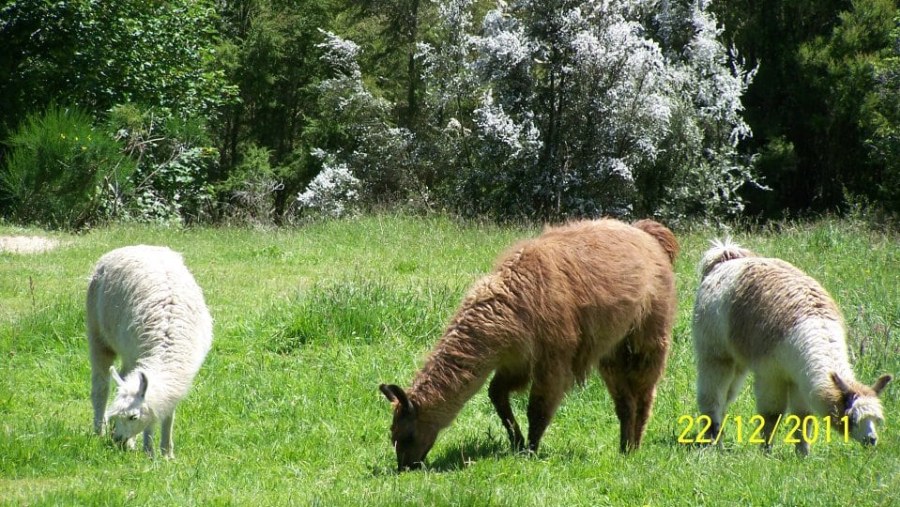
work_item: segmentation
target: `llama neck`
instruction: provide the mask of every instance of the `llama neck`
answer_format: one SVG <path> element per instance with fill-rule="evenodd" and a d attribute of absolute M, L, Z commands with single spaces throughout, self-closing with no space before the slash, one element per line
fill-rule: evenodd
<path fill-rule="evenodd" d="M 147 375 L 148 381 L 148 386 L 145 401 L 160 418 L 171 413 L 180 400 L 187 394 L 191 386 L 192 376 L 186 375 L 187 371 L 178 370 L 185 365 L 169 363 L 162 361 L 145 360 L 138 363 L 134 372 L 141 371 Z"/>
<path fill-rule="evenodd" d="M 478 341 L 465 332 L 454 326 L 444 335 L 414 380 L 409 392 L 410 399 L 418 407 L 420 420 L 442 428 L 448 426 L 466 403 L 482 386 L 493 369 L 493 354 L 487 353 L 478 346 Z"/>
<path fill-rule="evenodd" d="M 849 360 L 845 339 L 846 334 L 842 323 L 838 321 L 819 319 L 810 319 L 801 325 L 805 338 L 799 348 L 802 355 L 802 368 L 800 379 L 805 379 L 807 385 L 800 385 L 800 391 L 812 393 L 813 409 L 821 415 L 835 415 L 843 412 L 843 396 L 831 377 L 832 373 L 836 373 L 846 382 L 852 385 L 856 384 L 855 376 Z"/>
<path fill-rule="evenodd" d="M 435 347 L 425 365 L 417 375 L 409 392 L 410 400 L 419 408 L 419 420 L 435 425 L 439 429 L 449 425 L 464 405 L 480 388 L 497 365 L 503 352 L 510 348 L 510 336 L 519 336 L 526 332 L 515 310 L 516 305 L 511 300 L 518 291 L 509 288 L 507 278 L 501 274 L 487 275 L 473 285 L 444 334 Z"/>
<path fill-rule="evenodd" d="M 817 411 L 819 416 L 831 416 L 835 420 L 840 418 L 844 413 L 844 398 L 841 392 L 835 386 L 831 386 L 817 391 L 818 401 L 821 405 Z"/>

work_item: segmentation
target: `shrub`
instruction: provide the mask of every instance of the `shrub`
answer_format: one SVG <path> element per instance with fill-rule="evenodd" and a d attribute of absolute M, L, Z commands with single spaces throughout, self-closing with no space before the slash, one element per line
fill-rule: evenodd
<path fill-rule="evenodd" d="M 337 217 L 355 213 L 357 207 L 359 194 L 360 182 L 345 163 L 338 163 L 330 156 L 324 152 L 317 150 L 316 154 L 324 159 L 324 167 L 308 186 L 306 190 L 298 195 L 297 200 L 302 209 L 307 209 L 324 216 Z"/>
<path fill-rule="evenodd" d="M 171 159 L 154 166 L 141 166 L 137 175 L 142 178 L 137 182 L 134 198 L 131 204 L 132 217 L 141 221 L 190 223 L 202 220 L 212 205 L 213 197 L 213 187 L 207 183 L 208 167 L 215 163 L 217 151 L 210 148 L 180 146 L 172 155 Z"/>
<path fill-rule="evenodd" d="M 422 67 L 423 94 L 419 123 L 402 129 L 390 113 L 399 109 L 373 90 L 357 63 L 360 47 L 329 32 L 323 45 L 323 60 L 336 75 L 322 84 L 322 111 L 336 111 L 330 122 L 343 126 L 351 148 L 332 152 L 361 182 L 362 198 L 387 194 L 428 196 L 429 191 L 464 215 L 558 219 L 578 216 L 621 215 L 722 218 L 740 213 L 744 205 L 739 189 L 756 183 L 750 160 L 740 156 L 736 146 L 752 133 L 743 120 L 741 98 L 755 74 L 720 40 L 721 30 L 706 1 L 661 2 L 576 2 L 557 0 L 501 2 L 483 15 L 480 28 L 474 22 L 481 6 L 471 0 L 442 1 L 432 43 L 418 44 L 415 57 Z"/>
<path fill-rule="evenodd" d="M 10 149 L 6 163 L 0 172 L 0 193 L 3 213 L 14 221 L 56 228 L 77 229 L 119 214 L 124 195 L 130 187 L 130 177 L 135 168 L 134 162 L 124 155 L 120 144 L 105 133 L 94 128 L 89 115 L 78 108 L 52 105 L 43 112 L 30 114 L 7 141 Z"/>
<path fill-rule="evenodd" d="M 127 201 L 127 213 L 129 218 L 144 222 L 189 222 L 201 220 L 212 206 L 214 192 L 209 180 L 218 162 L 218 150 L 211 147 L 204 122 L 198 119 L 180 119 L 167 112 L 152 108 L 142 109 L 132 104 L 114 106 L 110 114 L 110 128 L 116 132 L 116 138 L 125 142 L 125 151 L 138 162 L 134 176 L 134 189 Z"/>
<path fill-rule="evenodd" d="M 225 214 L 228 220 L 258 225 L 270 225 L 275 223 L 277 215 L 276 198 L 278 192 L 284 189 L 284 185 L 276 171 L 270 164 L 271 150 L 251 144 L 243 149 L 242 161 L 231 171 L 227 180 L 217 185 L 217 192 L 222 200 Z"/>

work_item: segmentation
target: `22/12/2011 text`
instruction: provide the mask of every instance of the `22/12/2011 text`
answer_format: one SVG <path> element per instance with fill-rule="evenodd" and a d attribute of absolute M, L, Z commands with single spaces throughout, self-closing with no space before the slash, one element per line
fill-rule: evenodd
<path fill-rule="evenodd" d="M 713 435 L 711 418 L 706 415 L 695 416 L 683 415 L 678 418 L 679 428 L 683 427 L 678 438 L 678 444 L 719 444 L 728 425 L 734 428 L 728 438 L 739 444 L 772 444 L 780 429 L 786 430 L 782 437 L 784 443 L 793 444 L 805 443 L 813 444 L 819 441 L 832 443 L 832 418 L 828 416 L 818 417 L 810 415 L 803 417 L 791 414 L 785 417 L 779 415 L 769 434 L 764 434 L 765 418 L 761 415 L 754 415 L 745 421 L 743 417 L 726 415 L 716 433 Z M 840 424 L 837 429 L 841 430 L 841 439 L 836 441 L 849 442 L 849 426 L 848 415 L 839 419 Z"/>

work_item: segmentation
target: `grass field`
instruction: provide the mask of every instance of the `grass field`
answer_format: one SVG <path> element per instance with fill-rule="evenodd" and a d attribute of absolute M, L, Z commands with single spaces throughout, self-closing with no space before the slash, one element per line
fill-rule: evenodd
<path fill-rule="evenodd" d="M 536 235 L 538 228 L 505 228 L 446 219 L 383 215 L 270 231 L 207 228 L 186 230 L 117 226 L 76 236 L 54 235 L 63 245 L 52 252 L 27 255 L 0 253 L 0 504 L 103 505 L 517 505 L 898 505 L 900 494 L 900 385 L 889 385 L 883 400 L 888 421 L 874 450 L 851 442 L 814 445 L 808 459 L 796 458 L 792 446 L 777 443 L 769 455 L 751 444 L 729 441 L 721 450 L 677 444 L 681 415 L 696 415 L 690 317 L 697 281 L 695 264 L 711 238 L 724 233 L 711 230 L 677 231 L 683 250 L 676 266 L 680 304 L 671 354 L 642 449 L 625 457 L 618 453 L 618 424 L 604 386 L 597 376 L 570 393 L 549 429 L 536 456 L 514 455 L 484 390 L 478 393 L 437 441 L 425 471 L 399 474 L 389 440 L 390 408 L 376 387 L 383 381 L 407 385 L 469 285 L 492 267 L 494 257 L 515 239 Z M 89 373 L 83 311 L 87 279 L 93 264 L 106 250 L 137 243 L 166 245 L 181 252 L 205 294 L 215 321 L 214 346 L 188 398 L 179 406 L 175 427 L 175 460 L 152 460 L 140 452 L 123 452 L 92 434 Z M 820 280 L 842 307 L 851 331 L 848 339 L 858 379 L 871 383 L 882 373 L 900 374 L 900 238 L 870 231 L 854 223 L 828 220 L 809 225 L 785 225 L 750 234 L 733 233 L 741 243 L 762 253 L 787 259 Z M 729 412 L 747 418 L 754 414 L 750 383 Z M 524 398 L 518 398 L 514 409 L 524 418 Z M 24 232 L 0 226 L 0 235 Z"/>

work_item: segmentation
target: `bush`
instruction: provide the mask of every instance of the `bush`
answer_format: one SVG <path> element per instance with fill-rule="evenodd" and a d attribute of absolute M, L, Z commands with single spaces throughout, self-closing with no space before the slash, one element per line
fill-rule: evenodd
<path fill-rule="evenodd" d="M 276 169 L 270 165 L 271 150 L 251 144 L 242 149 L 242 161 L 231 172 L 227 180 L 217 185 L 216 189 L 222 200 L 225 214 L 228 220 L 255 225 L 271 225 L 276 223 L 278 216 L 276 202 L 277 193 L 285 188 Z"/>
<path fill-rule="evenodd" d="M 171 158 L 159 164 L 141 166 L 138 173 L 139 179 L 129 209 L 133 218 L 143 221 L 164 223 L 171 222 L 190 223 L 202 220 L 212 206 L 213 196 L 213 188 L 206 180 L 209 170 L 209 166 L 215 163 L 217 151 L 209 148 L 179 146 L 172 154 Z"/>
<path fill-rule="evenodd" d="M 10 150 L 6 163 L 0 172 L 0 197 L 3 214 L 13 221 L 55 228 L 77 229 L 119 214 L 124 195 L 130 187 L 130 177 L 135 168 L 134 162 L 122 154 L 122 145 L 105 133 L 94 128 L 87 113 L 77 108 L 51 105 L 45 112 L 29 114 L 7 141 Z"/>
<path fill-rule="evenodd" d="M 386 195 L 420 196 L 429 204 L 431 194 L 463 215 L 560 220 L 573 217 L 607 215 L 663 216 L 669 219 L 698 216 L 720 219 L 741 213 L 744 203 L 738 189 L 756 182 L 750 160 L 739 155 L 736 145 L 752 133 L 741 117 L 741 98 L 755 74 L 719 38 L 722 32 L 705 1 L 695 0 L 657 4 L 615 0 L 608 2 L 533 1 L 502 2 L 482 16 L 480 29 L 474 21 L 481 6 L 470 0 L 442 1 L 432 43 L 418 44 L 415 57 L 422 67 L 422 98 L 419 122 L 404 129 L 394 119 L 399 108 L 374 91 L 357 63 L 360 47 L 329 32 L 323 45 L 323 60 L 336 75 L 322 84 L 322 111 L 336 111 L 330 122 L 342 126 L 349 144 L 329 152 L 359 180 L 363 202 Z"/>
<path fill-rule="evenodd" d="M 134 174 L 134 189 L 127 202 L 127 217 L 138 221 L 164 223 L 197 221 L 206 216 L 213 203 L 213 188 L 209 181 L 210 175 L 214 173 L 218 159 L 218 150 L 212 147 L 203 121 L 196 119 L 180 119 L 165 111 L 152 108 L 142 109 L 132 104 L 114 106 L 110 114 L 110 128 L 116 132 L 116 137 L 124 142 L 126 152 L 137 161 L 137 168 Z"/>
<path fill-rule="evenodd" d="M 316 151 L 317 155 L 323 158 L 324 168 L 312 181 L 303 192 L 296 197 L 301 210 L 308 210 L 315 214 L 331 217 L 337 217 L 354 214 L 357 209 L 359 194 L 360 182 L 345 163 L 336 163 L 331 156 L 321 151 Z"/>
<path fill-rule="evenodd" d="M 360 51 L 360 46 L 326 31 L 326 41 L 319 45 L 323 52 L 322 60 L 334 71 L 334 76 L 319 84 L 319 105 L 324 114 L 322 121 L 325 125 L 340 126 L 332 140 L 311 150 L 311 155 L 321 161 L 321 171 L 297 200 L 302 208 L 313 208 L 333 217 L 347 212 L 343 203 L 383 204 L 394 203 L 420 192 L 423 188 L 417 173 L 428 163 L 417 151 L 416 137 L 409 129 L 394 126 L 391 117 L 392 103 L 372 92 L 364 81 L 357 59 Z M 334 149 L 334 140 L 338 140 L 339 149 Z"/>

